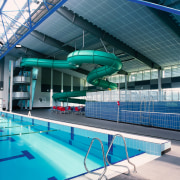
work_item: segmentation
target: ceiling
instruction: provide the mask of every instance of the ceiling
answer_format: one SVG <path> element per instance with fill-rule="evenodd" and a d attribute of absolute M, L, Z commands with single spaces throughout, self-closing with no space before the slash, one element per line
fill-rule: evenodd
<path fill-rule="evenodd" d="M 169 13 L 163 12 L 159 15 L 159 10 L 155 10 L 151 8 L 131 2 L 127 0 L 115 0 L 111 1 L 107 0 L 77 0 L 68 0 L 66 3 L 35 29 L 35 31 L 30 34 L 20 42 L 23 50 L 15 48 L 9 52 L 15 56 L 23 56 L 30 57 L 39 56 L 45 58 L 49 58 L 65 60 L 68 54 L 76 49 L 90 49 L 94 50 L 107 51 L 111 53 L 115 53 L 121 60 L 123 64 L 123 69 L 122 73 L 126 73 L 155 68 L 161 68 L 177 64 L 180 64 L 180 35 L 178 29 L 180 33 L 180 17 Z M 93 70 L 97 65 L 82 64 L 79 71 L 84 74 L 83 70 L 88 71 L 86 72 Z M 163 2 L 171 4 L 175 8 L 180 9 L 180 3 L 174 3 L 178 0 L 168 0 Z M 163 3 L 160 1 L 156 1 L 156 3 Z M 83 33 L 84 35 L 84 46 L 83 43 Z"/>

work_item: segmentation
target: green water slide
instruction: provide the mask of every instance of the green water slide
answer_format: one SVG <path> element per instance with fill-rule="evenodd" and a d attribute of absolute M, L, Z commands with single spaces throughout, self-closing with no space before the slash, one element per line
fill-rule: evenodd
<path fill-rule="evenodd" d="M 103 88 L 104 89 L 110 88 L 111 89 L 115 89 L 117 88 L 117 84 L 101 79 L 107 76 L 109 76 L 116 73 L 116 72 L 121 70 L 122 66 L 120 59 L 113 54 L 100 51 L 88 50 L 79 50 L 73 52 L 68 55 L 67 60 L 68 61 L 58 60 L 43 59 L 33 58 L 23 58 L 21 62 L 21 66 L 30 67 L 34 66 L 37 67 L 59 68 L 75 69 L 79 67 L 82 63 L 89 63 L 102 65 L 103 66 L 96 69 L 95 69 L 88 74 L 87 78 L 87 82 L 95 86 L 98 86 Z M 64 100 L 70 97 L 86 96 L 86 91 L 73 91 L 75 92 L 59 93 L 53 95 L 53 99 L 58 100 Z"/>

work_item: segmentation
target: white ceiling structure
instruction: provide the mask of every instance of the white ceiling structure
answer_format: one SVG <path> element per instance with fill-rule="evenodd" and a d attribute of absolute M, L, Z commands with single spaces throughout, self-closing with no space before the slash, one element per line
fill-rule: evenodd
<path fill-rule="evenodd" d="M 34 52 L 38 53 L 46 58 L 60 59 L 65 60 L 69 53 L 76 49 L 92 49 L 105 51 L 105 47 L 108 52 L 116 54 L 121 60 L 123 64 L 123 69 L 126 73 L 155 68 L 161 68 L 173 65 L 180 64 L 180 34 L 176 33 L 176 29 L 180 31 L 180 26 L 177 22 L 179 17 L 173 16 L 171 25 L 162 19 L 167 16 L 171 18 L 172 14 L 164 12 L 164 15 L 158 16 L 156 11 L 151 8 L 131 2 L 127 0 L 90 0 L 92 1 L 84 0 L 68 0 L 64 5 L 55 12 L 41 24 L 30 34 L 19 43 L 30 52 Z M 19 53 L 20 50 L 16 48 L 9 52 L 16 56 L 22 55 L 30 57 L 34 57 L 34 53 Z M 81 69 L 86 71 L 90 71 L 96 67 L 96 65 L 82 64 Z M 173 28 L 172 23 L 179 26 Z M 176 0 L 166 0 L 172 3 Z M 84 34 L 84 48 L 83 45 L 83 32 Z M 102 38 L 107 34 L 107 38 Z M 91 32 L 93 29 L 96 33 Z M 175 17 L 176 21 L 172 21 Z"/>

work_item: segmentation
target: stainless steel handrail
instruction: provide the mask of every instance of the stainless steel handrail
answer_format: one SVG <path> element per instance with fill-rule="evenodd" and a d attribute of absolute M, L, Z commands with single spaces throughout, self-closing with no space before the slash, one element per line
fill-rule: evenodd
<path fill-rule="evenodd" d="M 100 180 L 101 180 L 104 175 L 106 180 L 107 179 L 105 175 L 107 169 L 106 160 L 104 152 L 104 147 L 102 141 L 98 138 L 93 138 L 90 145 L 86 155 L 84 159 L 84 166 L 87 172 L 90 173 L 95 174 L 101 176 L 97 179 Z M 104 170 L 101 174 L 90 171 L 88 169 L 86 165 L 86 160 L 91 148 L 93 143 L 96 139 L 97 140 L 100 142 L 102 151 L 103 158 L 104 164 Z"/>
<path fill-rule="evenodd" d="M 109 165 L 119 166 L 121 165 L 115 165 L 110 163 L 108 159 L 108 154 L 111 148 L 114 141 L 114 140 L 117 136 L 122 137 L 124 143 L 126 155 L 128 163 L 132 165 L 134 168 L 134 172 L 137 172 L 136 169 L 135 163 L 134 165 L 132 162 L 130 162 L 129 158 L 126 144 L 125 139 L 121 134 L 117 134 L 115 135 L 114 135 L 110 145 L 106 154 L 106 161 L 107 161 Z M 130 170 L 129 167 L 124 166 L 122 167 L 126 167 L 128 170 L 128 174 L 130 174 Z"/>

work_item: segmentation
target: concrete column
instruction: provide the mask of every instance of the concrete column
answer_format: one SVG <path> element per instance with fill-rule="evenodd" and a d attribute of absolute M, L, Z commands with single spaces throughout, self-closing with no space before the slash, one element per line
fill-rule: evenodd
<path fill-rule="evenodd" d="M 73 90 L 73 76 L 71 76 L 71 93 Z"/>
<path fill-rule="evenodd" d="M 63 92 L 63 73 L 62 71 L 61 78 L 61 92 Z"/>
<path fill-rule="evenodd" d="M 53 105 L 53 97 L 52 99 L 53 93 L 53 68 L 51 68 L 51 82 L 50 95 L 50 107 L 54 106 Z"/>
<path fill-rule="evenodd" d="M 9 107 L 9 111 L 12 112 L 12 100 L 13 86 L 13 62 L 11 59 L 10 63 L 11 61 L 11 68 L 10 81 L 10 102 L 8 103 L 10 103 Z"/>
<path fill-rule="evenodd" d="M 27 105 L 28 101 L 26 99 L 25 101 L 25 108 L 27 111 Z"/>
<path fill-rule="evenodd" d="M 30 84 L 30 97 L 29 106 L 29 110 L 32 110 L 32 84 L 33 78 L 32 80 L 33 76 L 33 73 L 32 75 L 33 71 L 32 69 L 31 71 Z"/>
<path fill-rule="evenodd" d="M 125 100 L 126 102 L 128 98 L 127 97 L 128 84 L 128 75 L 125 75 Z"/>
<path fill-rule="evenodd" d="M 9 111 L 9 99 L 8 101 L 9 97 L 9 80 L 10 82 L 9 76 L 10 78 L 9 69 L 9 58 L 5 57 L 4 64 L 4 88 L 2 97 L 3 99 L 3 104 L 7 111 L 8 109 Z"/>
<path fill-rule="evenodd" d="M 62 71 L 61 78 L 61 91 L 63 94 L 63 73 Z M 61 106 L 63 106 L 63 102 L 61 102 Z"/>
<path fill-rule="evenodd" d="M 158 69 L 158 87 L 159 99 L 157 100 L 161 101 L 162 99 L 161 100 L 162 92 L 161 94 L 162 90 L 162 86 L 161 79 L 162 75 L 161 70 Z"/>
<path fill-rule="evenodd" d="M 82 79 L 80 79 L 80 91 L 83 91 L 84 85 L 84 80 Z"/>

